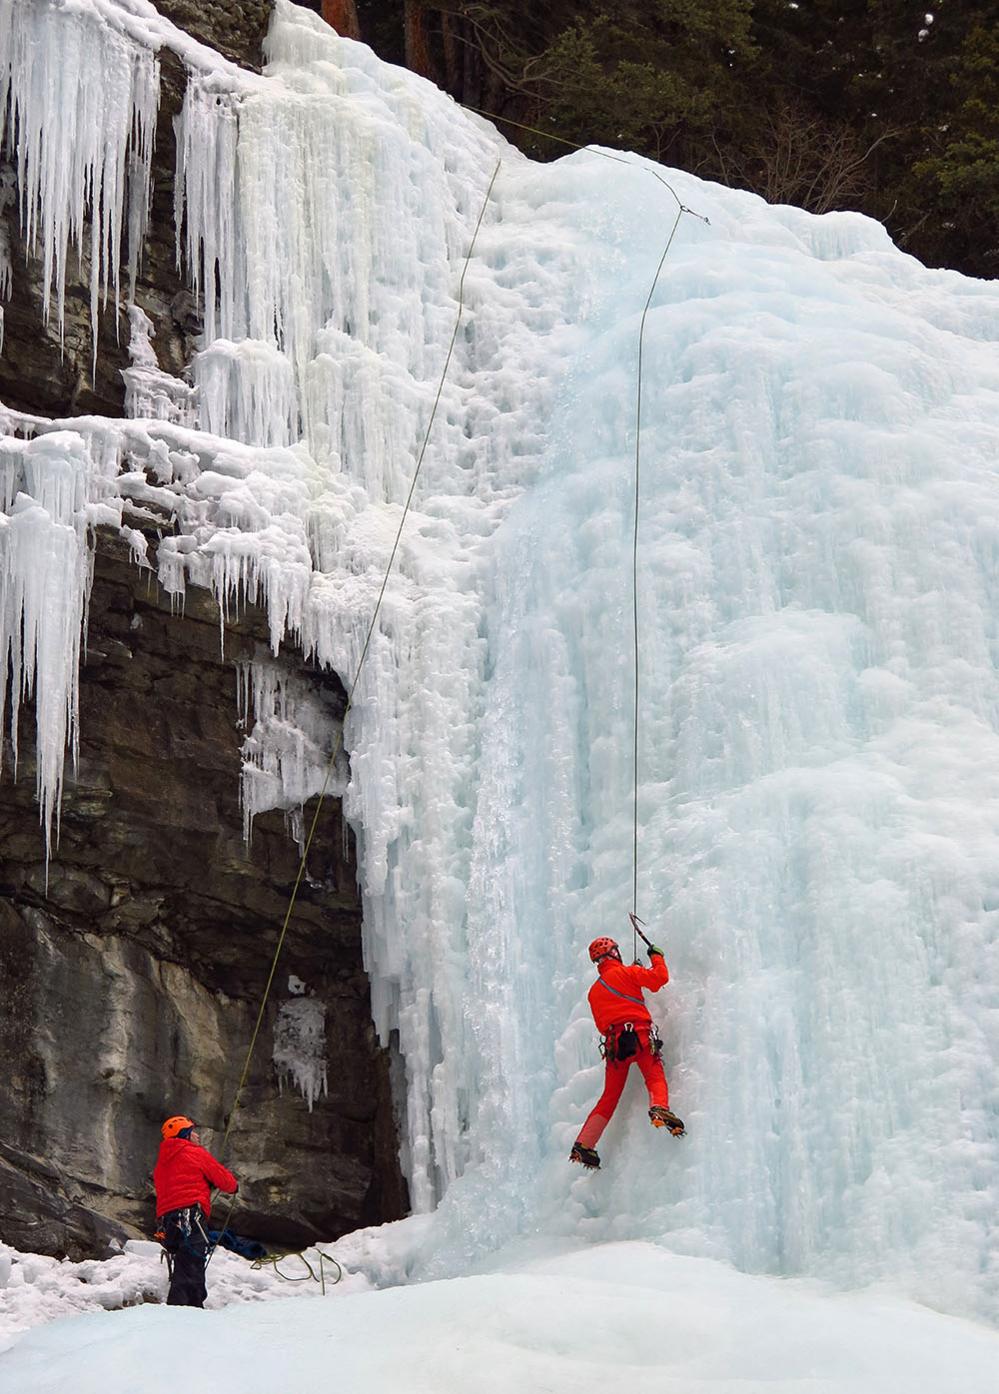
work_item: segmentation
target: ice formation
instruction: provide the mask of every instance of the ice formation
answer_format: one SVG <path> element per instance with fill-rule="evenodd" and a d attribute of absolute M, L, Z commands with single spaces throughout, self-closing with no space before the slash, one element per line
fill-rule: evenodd
<path fill-rule="evenodd" d="M 125 387 L 125 413 L 130 418 L 169 421 L 184 425 L 197 425 L 196 390 L 183 381 L 161 370 L 150 338 L 154 327 L 145 312 L 138 305 L 132 304 L 128 307 L 130 330 L 129 350 L 130 367 L 122 371 Z"/>
<path fill-rule="evenodd" d="M 310 1112 L 318 1100 L 327 1093 L 326 1005 L 316 996 L 296 994 L 282 1004 L 275 1023 L 272 1059 L 280 1081 L 290 1080 L 303 1096 Z"/>
<path fill-rule="evenodd" d="M 300 816 L 303 806 L 316 795 L 342 796 L 346 785 L 346 759 L 338 749 L 339 725 L 312 689 L 302 680 L 273 664 L 244 662 L 238 668 L 239 709 L 244 726 L 249 728 L 242 750 L 241 800 L 246 841 L 250 843 L 253 819 L 261 811 L 280 808 L 293 817 L 293 830 L 299 843 L 303 842 Z"/>
<path fill-rule="evenodd" d="M 289 360 L 274 346 L 265 342 L 246 339 L 236 342 L 218 338 L 196 356 L 192 369 L 199 402 L 200 422 L 207 431 L 251 444 L 288 446 L 298 437 L 298 410 L 294 379 Z"/>
<path fill-rule="evenodd" d="M 0 0 L 0 122 L 8 118 L 8 137 L 14 149 L 23 226 L 29 251 L 42 257 L 45 295 L 55 294 L 57 318 L 61 333 L 70 249 L 88 263 L 95 358 L 98 303 L 112 286 L 117 300 L 123 229 L 127 232 L 127 265 L 132 285 L 148 214 L 150 161 L 159 95 L 159 68 L 154 49 L 135 41 L 116 20 L 112 6 L 103 14 L 88 6 Z"/>
<path fill-rule="evenodd" d="M 6 219 L 8 210 L 15 202 L 15 195 L 12 172 L 0 169 L 0 302 L 9 300 L 12 290 L 12 270 L 10 237 Z M 0 303 L 0 353 L 3 348 L 4 318 L 4 306 Z"/>
<path fill-rule="evenodd" d="M 125 519 L 137 508 L 173 520 L 155 564 L 179 604 L 188 582 L 210 586 L 226 607 L 251 598 L 268 606 L 272 634 L 352 680 L 456 318 L 461 267 L 497 161 L 502 161 L 465 283 L 463 321 L 401 553 L 345 728 L 351 775 L 344 803 L 357 835 L 375 1026 L 398 1040 L 406 1068 L 405 1158 L 416 1208 L 437 1211 L 409 1272 L 453 1273 L 524 1228 L 597 1239 L 645 1238 L 755 1271 L 818 1274 L 847 1285 L 888 1278 L 945 1309 L 987 1317 L 999 1292 L 999 1260 L 991 1212 L 998 1159 L 999 688 L 997 681 L 999 287 L 924 268 L 892 247 L 881 226 L 849 213 L 817 218 L 671 172 L 681 198 L 712 221 L 681 223 L 647 321 L 639 577 L 642 651 L 640 909 L 665 947 L 674 981 L 659 1000 L 673 1100 L 690 1133 L 677 1145 L 650 1131 L 634 1087 L 606 1139 L 604 1171 L 582 1178 L 565 1163 L 570 1143 L 599 1086 L 584 944 L 597 932 L 625 934 L 631 882 L 631 558 L 635 370 L 639 317 L 675 210 L 642 161 L 611 162 L 591 151 L 537 167 L 431 87 L 278 0 L 264 79 L 249 81 L 211 64 L 137 0 L 118 10 L 193 69 L 179 137 L 179 246 L 205 301 L 201 431 L 173 421 L 15 422 L 22 438 L 6 442 L 5 568 L 2 650 L 37 696 L 43 808 L 56 810 L 86 592 L 86 508 Z M 71 214 L 39 194 L 28 203 L 43 244 L 56 247 Z M 44 557 L 66 577 L 65 610 L 39 620 Z M 29 129 L 59 130 L 60 95 L 46 86 Z M 106 23 L 112 0 L 82 1 L 57 22 Z M 88 151 L 51 144 L 44 167 L 87 168 Z M 283 787 L 285 753 L 274 744 L 255 768 Z M 293 772 L 308 788 L 322 739 Z"/>
<path fill-rule="evenodd" d="M 29 1328 L 84 1313 L 117 1312 L 149 1304 L 158 1306 L 165 1301 L 168 1279 L 160 1245 L 153 1241 L 127 1241 L 121 1252 L 104 1259 L 77 1261 L 21 1252 L 0 1241 L 0 1355 L 5 1355 L 18 1336 Z M 267 1267 L 256 1268 L 220 1247 L 212 1256 L 208 1309 L 291 1297 L 320 1296 L 319 1284 L 288 1284 Z M 338 1286 L 338 1296 L 349 1291 L 363 1291 L 368 1285 L 360 1275 L 345 1275 Z M 316 1264 L 319 1255 L 312 1251 L 307 1256 Z"/>
<path fill-rule="evenodd" d="M 51 845 L 53 822 L 57 824 L 67 743 L 76 754 L 77 675 L 92 572 L 88 530 L 102 522 L 125 530 L 138 557 L 145 553 L 142 536 L 123 526 L 115 456 L 104 450 L 93 451 L 85 436 L 76 431 L 55 429 L 29 441 L 0 433 L 0 732 L 9 727 L 15 771 L 18 754 L 18 717 L 22 700 L 34 700 L 36 732 L 36 785 L 47 847 Z"/>
<path fill-rule="evenodd" d="M 503 1255 L 493 1270 L 450 1282 L 424 1283 L 373 1291 L 352 1271 L 324 1294 L 292 1258 L 280 1270 L 307 1280 L 284 1284 L 222 1253 L 213 1262 L 208 1306 L 232 1305 L 194 1322 L 185 1311 L 142 1304 L 131 1312 L 101 1313 L 99 1301 L 118 1307 L 127 1293 L 156 1290 L 155 1260 L 134 1251 L 125 1263 L 62 1265 L 14 1254 L 15 1268 L 37 1270 L 10 1290 L 10 1326 L 27 1315 L 84 1310 L 74 1321 L 53 1322 L 26 1333 L 3 1358 L 9 1388 L 41 1394 L 128 1394 L 140 1379 L 143 1394 L 175 1394 L 178 1376 L 170 1360 L 149 1359 L 150 1348 L 181 1349 L 191 1371 L 211 1371 L 201 1386 L 218 1394 L 265 1394 L 288 1385 L 289 1353 L 293 1353 L 296 1382 L 313 1389 L 329 1383 L 332 1356 L 338 1386 L 369 1394 L 453 1394 L 497 1387 L 565 1394 L 606 1386 L 609 1372 L 633 1371 L 656 1394 L 881 1394 L 994 1393 L 999 1334 L 982 1326 L 937 1314 L 885 1292 L 831 1296 L 813 1283 L 741 1274 L 716 1262 L 671 1254 L 645 1242 L 564 1248 L 541 1239 L 517 1253 Z M 283 1290 L 315 1300 L 269 1304 Z M 382 1251 L 392 1251 L 394 1226 L 382 1227 Z M 4 1293 L 0 1289 L 0 1352 L 4 1347 Z M 350 1238 L 335 1250 L 352 1267 Z M 316 1273 L 323 1250 L 306 1254 Z"/>

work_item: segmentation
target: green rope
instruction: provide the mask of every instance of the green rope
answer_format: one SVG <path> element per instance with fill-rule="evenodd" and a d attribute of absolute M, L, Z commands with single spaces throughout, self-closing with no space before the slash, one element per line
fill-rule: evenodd
<path fill-rule="evenodd" d="M 343 1276 L 343 1269 L 335 1257 L 326 1253 L 317 1246 L 313 1246 L 319 1258 L 317 1275 L 312 1263 L 306 1256 L 307 1251 L 290 1251 L 268 1255 L 252 1261 L 251 1268 L 260 1271 L 270 1266 L 276 1276 L 284 1281 L 295 1283 L 309 1281 L 319 1282 L 324 1296 L 327 1283 L 324 1264 L 330 1263 L 336 1275 L 329 1279 L 329 1285 L 333 1286 L 340 1282 Z M 290 1259 L 297 1259 L 305 1266 L 306 1273 L 292 1275 L 281 1271 L 278 1265 Z"/>
<path fill-rule="evenodd" d="M 498 160 L 487 187 L 464 262 L 458 286 L 458 307 L 453 330 L 430 414 L 408 493 L 357 666 L 349 688 L 341 724 L 304 845 L 287 908 L 278 938 L 240 1078 L 232 1103 L 219 1154 L 220 1158 L 224 1156 L 246 1081 L 281 954 L 334 766 L 342 747 L 344 726 L 373 636 L 429 442 L 464 311 L 464 288 L 466 276 L 489 200 L 502 163 Z M 234 1196 L 221 1229 L 226 1229 L 236 1204 Z"/>
<path fill-rule="evenodd" d="M 362 650 L 348 693 L 341 726 L 326 772 L 306 839 L 236 1092 L 231 1106 L 219 1156 L 223 1157 L 245 1086 L 279 960 L 332 773 L 343 743 L 343 728 L 371 642 L 431 434 L 464 310 L 464 283 L 486 208 L 502 163 L 498 160 L 486 191 L 460 277 L 456 319 L 424 438 Z M 677 204 L 677 213 L 655 273 L 642 314 L 639 338 L 636 414 L 635 513 L 633 545 L 633 596 L 635 685 L 634 708 L 633 882 L 632 891 L 632 913 L 637 915 L 638 851 L 638 772 L 639 664 L 638 597 L 638 541 L 640 490 L 642 374 L 645 324 L 658 280 L 682 216 L 686 213 L 708 224 L 707 218 L 684 205 L 670 183 L 654 170 L 635 161 L 592 146 L 587 146 L 470 105 L 467 110 L 542 136 L 577 150 L 584 150 L 651 175 L 667 189 Z M 226 1229 L 237 1201 L 234 1195 L 222 1228 Z M 633 947 L 637 957 L 637 931 Z"/>

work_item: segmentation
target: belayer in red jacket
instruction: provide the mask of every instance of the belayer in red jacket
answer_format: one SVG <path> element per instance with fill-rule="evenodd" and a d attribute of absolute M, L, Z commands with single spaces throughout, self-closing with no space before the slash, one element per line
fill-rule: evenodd
<path fill-rule="evenodd" d="M 212 1185 L 229 1195 L 239 1190 L 236 1178 L 201 1146 L 195 1122 L 184 1116 L 172 1116 L 161 1127 L 162 1143 L 152 1175 L 156 1191 L 158 1227 L 162 1234 L 162 1242 L 171 1259 L 171 1276 L 167 1304 L 203 1307 L 206 1296 L 205 1271 L 209 1245 L 206 1222 L 210 1214 L 210 1189 Z"/>
<path fill-rule="evenodd" d="M 637 1063 L 646 1084 L 650 1100 L 649 1116 L 653 1127 L 666 1127 L 674 1137 L 684 1135 L 684 1123 L 669 1109 L 668 1086 L 660 1056 L 661 1044 L 642 996 L 643 989 L 657 991 L 670 980 L 662 950 L 652 944 L 648 950 L 651 966 L 647 969 L 638 964 L 629 967 L 622 962 L 618 944 L 608 936 L 595 939 L 589 947 L 590 958 L 597 966 L 599 976 L 587 995 L 597 1029 L 603 1038 L 602 1049 L 606 1067 L 604 1091 L 584 1124 L 570 1154 L 570 1160 L 594 1169 L 601 1165 L 596 1146 L 621 1097 L 632 1062 Z"/>

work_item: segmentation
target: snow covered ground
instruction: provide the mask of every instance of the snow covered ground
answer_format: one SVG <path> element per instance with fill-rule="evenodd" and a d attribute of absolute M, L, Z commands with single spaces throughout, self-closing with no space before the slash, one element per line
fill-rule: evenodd
<path fill-rule="evenodd" d="M 547 1241 L 523 1246 L 495 1262 L 494 1272 L 379 1291 L 333 1289 L 325 1298 L 260 1305 L 233 1305 L 215 1315 L 148 1305 L 117 1313 L 93 1313 L 35 1328 L 0 1358 L 0 1389 L 10 1394 L 177 1394 L 273 1394 L 335 1387 L 339 1394 L 580 1394 L 626 1389 L 670 1394 L 994 1394 L 999 1363 L 999 1333 L 932 1312 L 882 1290 L 837 1295 L 805 1281 L 743 1275 L 710 1260 L 681 1257 L 639 1242 L 559 1248 Z"/>
<path fill-rule="evenodd" d="M 148 1303 L 165 1303 L 168 1275 L 158 1242 L 129 1240 L 122 1253 L 106 1258 L 78 1262 L 22 1252 L 0 1242 L 0 1352 L 29 1328 L 61 1318 L 96 1311 L 112 1312 Z M 256 1269 L 247 1261 L 220 1249 L 214 1254 L 210 1268 L 209 1308 L 321 1293 L 320 1284 L 310 1279 L 307 1265 L 292 1257 L 278 1266 L 292 1281 L 284 1281 L 269 1264 Z M 362 1290 L 371 1286 L 361 1274 L 345 1274 L 338 1280 L 344 1292 Z M 319 1255 L 311 1249 L 306 1256 L 317 1275 L 320 1271 Z M 336 1271 L 325 1264 L 326 1279 L 332 1286 Z"/>

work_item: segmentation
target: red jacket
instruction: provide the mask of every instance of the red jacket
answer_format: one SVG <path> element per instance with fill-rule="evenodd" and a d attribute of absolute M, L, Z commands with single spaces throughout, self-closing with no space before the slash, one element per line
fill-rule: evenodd
<path fill-rule="evenodd" d="M 211 1156 L 207 1150 L 187 1139 L 177 1137 L 163 1140 L 153 1174 L 157 1200 L 156 1207 L 158 1216 L 197 1203 L 201 1206 L 206 1216 L 210 1213 L 210 1183 L 229 1195 L 239 1190 L 235 1176 Z"/>
<path fill-rule="evenodd" d="M 599 1032 L 604 1035 L 611 1027 L 631 1021 L 635 1026 L 650 1025 L 651 1017 L 642 997 L 642 989 L 657 991 L 670 980 L 664 957 L 658 954 L 653 956 L 649 969 L 640 965 L 628 966 L 610 957 L 602 959 L 598 966 L 599 978 L 589 991 L 588 998 L 595 1023 Z"/>

